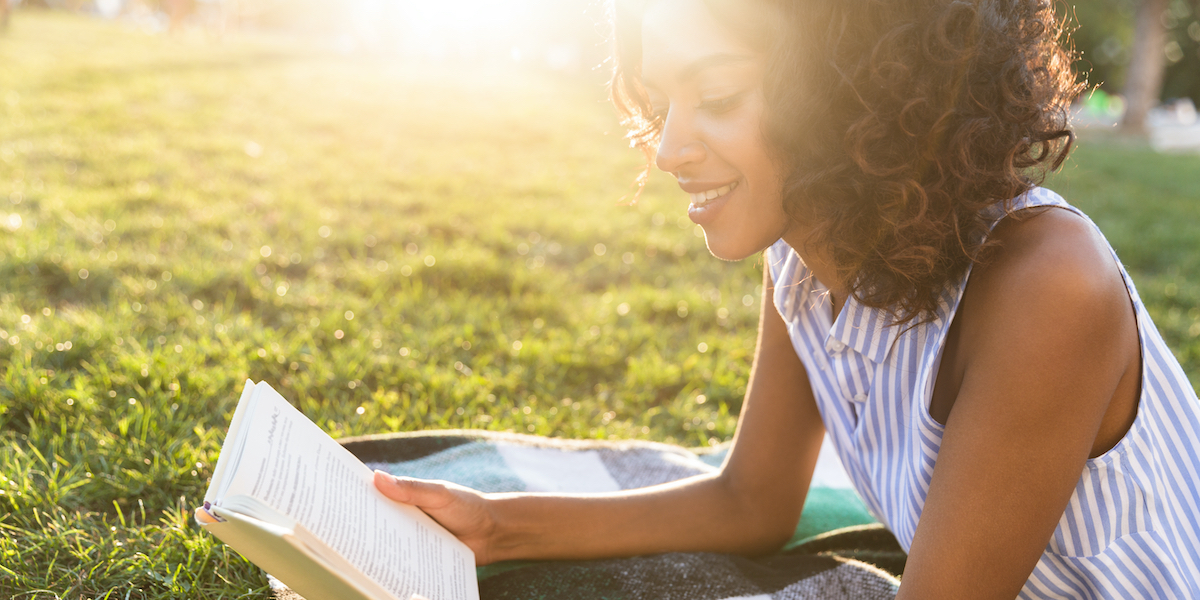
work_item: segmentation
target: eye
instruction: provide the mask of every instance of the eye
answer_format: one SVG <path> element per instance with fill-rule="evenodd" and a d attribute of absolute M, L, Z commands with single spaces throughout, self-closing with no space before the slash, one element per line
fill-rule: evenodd
<path fill-rule="evenodd" d="M 723 113 L 736 107 L 741 103 L 745 96 L 743 92 L 721 98 L 701 101 L 697 108 L 711 113 L 718 114 Z"/>

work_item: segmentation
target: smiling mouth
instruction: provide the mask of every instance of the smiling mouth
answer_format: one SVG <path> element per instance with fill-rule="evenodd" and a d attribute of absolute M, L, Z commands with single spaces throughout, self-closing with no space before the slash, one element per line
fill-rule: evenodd
<path fill-rule="evenodd" d="M 737 187 L 739 183 L 736 181 L 731 184 L 703 192 L 690 194 L 692 206 L 696 208 L 702 208 L 714 200 L 725 195 Z"/>

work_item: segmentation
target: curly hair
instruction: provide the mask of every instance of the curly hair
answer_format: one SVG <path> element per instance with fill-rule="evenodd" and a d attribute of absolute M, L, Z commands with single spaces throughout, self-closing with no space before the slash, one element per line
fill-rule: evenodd
<path fill-rule="evenodd" d="M 766 57 L 764 135 L 784 166 L 782 203 L 789 216 L 812 227 L 810 242 L 830 249 L 840 280 L 861 304 L 890 310 L 898 323 L 931 318 L 944 288 L 993 247 L 984 210 L 999 203 L 1010 209 L 1012 200 L 1042 182 L 1047 172 L 1062 165 L 1075 140 L 1067 122 L 1069 102 L 1083 89 L 1071 67 L 1073 52 L 1063 46 L 1064 30 L 1047 0 L 757 0 L 766 17 L 728 18 L 746 7 L 717 0 L 704 0 L 725 22 L 759 30 L 755 36 Z M 616 56 L 610 94 L 633 145 L 652 157 L 663 125 L 653 117 L 640 78 L 640 7 L 631 1 L 617 0 L 613 13 Z"/>

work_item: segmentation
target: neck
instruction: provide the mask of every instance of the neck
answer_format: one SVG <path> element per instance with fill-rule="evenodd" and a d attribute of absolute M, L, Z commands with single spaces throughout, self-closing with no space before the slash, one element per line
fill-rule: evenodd
<path fill-rule="evenodd" d="M 837 276 L 837 270 L 828 247 L 810 242 L 811 235 L 811 229 L 794 222 L 783 237 L 784 241 L 795 250 L 812 275 L 829 290 L 833 313 L 833 319 L 837 317 L 849 296 L 849 288 L 841 282 Z"/>

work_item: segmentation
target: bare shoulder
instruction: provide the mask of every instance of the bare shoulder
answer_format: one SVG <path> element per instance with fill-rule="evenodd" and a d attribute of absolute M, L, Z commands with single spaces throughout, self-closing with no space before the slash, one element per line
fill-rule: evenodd
<path fill-rule="evenodd" d="M 957 347 L 954 365 L 963 383 L 971 382 L 1008 390 L 1003 399 L 1017 407 L 1027 402 L 1027 414 L 1036 414 L 1049 401 L 1075 413 L 1080 423 L 1092 421 L 1098 429 L 1080 430 L 1090 442 L 1089 456 L 1097 456 L 1119 441 L 1135 416 L 1139 398 L 1141 353 L 1136 319 L 1129 294 L 1108 244 L 1090 222 L 1068 210 L 1045 208 L 1004 220 L 993 233 L 1001 246 L 973 271 L 956 322 Z"/>
<path fill-rule="evenodd" d="M 1004 220 L 993 233 L 1000 247 L 973 270 L 946 343 L 937 381 L 945 429 L 923 512 L 912 543 L 905 584 L 921 593 L 912 597 L 934 597 L 929 591 L 953 581 L 966 589 L 1002 590 L 1011 599 L 1039 560 L 1068 505 L 1087 460 L 1111 449 L 1131 427 L 1138 401 L 1140 357 L 1135 316 L 1120 270 L 1102 237 L 1087 220 L 1066 210 L 1048 207 Z"/>
<path fill-rule="evenodd" d="M 1039 208 L 1005 219 L 994 229 L 993 238 L 1000 244 L 987 260 L 975 267 L 963 302 L 968 309 L 963 316 L 971 321 L 981 321 L 971 329 L 1022 328 L 1019 323 L 1057 325 L 1040 333 L 1049 334 L 1074 326 L 1100 333 L 1120 334 L 1123 324 L 1132 324 L 1132 310 L 1127 290 L 1116 262 L 1099 232 L 1081 216 L 1066 210 L 1055 208 Z"/>

